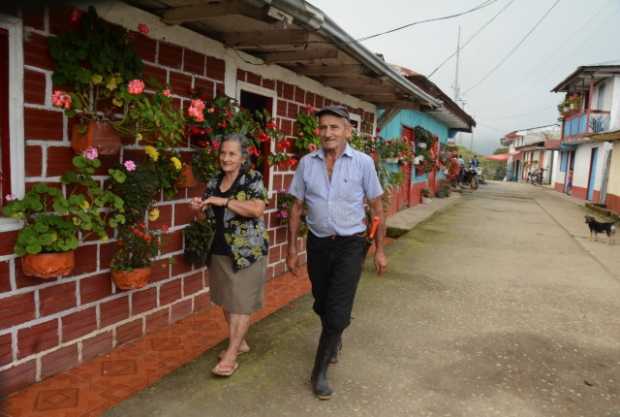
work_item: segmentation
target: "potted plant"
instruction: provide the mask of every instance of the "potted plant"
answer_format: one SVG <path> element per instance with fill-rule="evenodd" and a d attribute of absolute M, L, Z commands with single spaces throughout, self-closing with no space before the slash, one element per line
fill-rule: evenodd
<path fill-rule="evenodd" d="M 197 267 L 201 267 L 206 265 L 208 260 L 208 256 L 215 234 L 215 220 L 212 218 L 206 218 L 193 220 L 183 231 L 184 239 L 184 257 L 188 263 Z"/>
<path fill-rule="evenodd" d="M 306 154 L 319 149 L 320 143 L 318 119 L 315 115 L 316 110 L 313 106 L 309 105 L 302 108 L 300 112 L 297 114 L 296 121 L 297 140 L 294 143 L 293 149 L 299 159 Z"/>
<path fill-rule="evenodd" d="M 96 147 L 100 154 L 108 155 L 118 153 L 121 146 L 121 139 L 110 124 L 123 105 L 119 93 L 128 81 L 138 78 L 142 72 L 142 61 L 130 46 L 126 30 L 119 26 L 115 26 L 101 20 L 93 7 L 89 7 L 88 12 L 80 16 L 77 30 L 68 31 L 58 36 L 49 38 L 49 49 L 55 68 L 52 79 L 55 86 L 62 86 L 54 92 L 52 100 L 55 106 L 63 108 L 67 116 L 76 120 L 71 133 L 72 147 L 78 153 L 90 147 Z"/>
<path fill-rule="evenodd" d="M 161 242 L 161 233 L 152 231 L 145 228 L 143 224 L 136 224 L 134 225 L 128 225 L 120 228 L 118 236 L 117 246 L 111 262 L 112 278 L 117 287 L 124 290 L 142 288 L 149 282 L 151 274 L 151 259 L 157 255 Z"/>
<path fill-rule="evenodd" d="M 114 228 L 125 222 L 123 200 L 112 192 L 101 188 L 98 182 L 91 177 L 101 164 L 97 157 L 97 149 L 91 148 L 84 154 L 73 158 L 74 171 L 67 171 L 60 180 L 67 186 L 67 196 L 58 188 L 41 183 L 34 185 L 22 199 L 8 198 L 11 200 L 3 210 L 5 215 L 23 221 L 25 226 L 19 232 L 14 250 L 17 255 L 21 256 L 24 274 L 45 279 L 69 275 L 73 269 L 75 260 L 73 251 L 78 247 L 80 240 L 93 233 L 103 240 L 108 238 L 106 227 Z M 113 182 L 124 181 L 124 174 L 115 170 L 109 170 Z"/>

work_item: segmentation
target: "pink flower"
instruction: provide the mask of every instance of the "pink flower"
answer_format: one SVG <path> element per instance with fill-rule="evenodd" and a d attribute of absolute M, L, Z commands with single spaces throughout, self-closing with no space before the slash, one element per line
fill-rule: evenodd
<path fill-rule="evenodd" d="M 90 160 L 94 160 L 98 158 L 98 152 L 96 148 L 94 147 L 89 147 L 83 152 L 83 156 L 87 159 Z"/>
<path fill-rule="evenodd" d="M 142 23 L 141 23 L 139 24 L 138 25 L 138 31 L 143 34 L 148 34 L 150 30 L 148 26 L 146 24 Z"/>
<path fill-rule="evenodd" d="M 200 122 L 204 121 L 204 114 L 205 104 L 202 100 L 198 99 L 193 99 L 188 109 L 188 115 L 194 119 L 195 121 Z"/>
<path fill-rule="evenodd" d="M 162 94 L 167 97 L 170 97 L 171 95 L 171 93 L 170 89 L 167 89 L 163 90 Z"/>
<path fill-rule="evenodd" d="M 56 90 L 53 92 L 52 99 L 52 104 L 56 107 L 62 108 L 69 109 L 71 108 L 72 102 L 71 96 L 67 93 L 61 90 Z"/>
<path fill-rule="evenodd" d="M 5 200 L 9 202 L 12 201 L 16 200 L 18 198 L 14 195 L 12 194 L 8 194 L 5 196 Z"/>
<path fill-rule="evenodd" d="M 83 13 L 80 9 L 76 8 L 74 8 L 71 13 L 70 17 L 70 21 L 73 25 L 74 24 L 78 23 L 81 19 Z"/>
<path fill-rule="evenodd" d="M 138 95 L 143 93 L 145 86 L 144 82 L 143 81 L 138 79 L 134 79 L 128 83 L 128 92 L 133 95 Z"/>
<path fill-rule="evenodd" d="M 313 143 L 310 143 L 308 146 L 308 150 L 311 152 L 313 152 L 317 150 L 317 146 Z"/>
<path fill-rule="evenodd" d="M 128 160 L 123 163 L 123 164 L 125 168 L 128 172 L 131 172 L 135 170 L 136 169 L 136 165 L 133 160 Z"/>
<path fill-rule="evenodd" d="M 221 142 L 218 140 L 214 140 L 212 143 L 212 145 L 213 149 L 217 151 L 220 147 L 221 146 Z"/>
<path fill-rule="evenodd" d="M 288 212 L 286 210 L 282 210 L 278 213 L 280 213 L 280 217 L 284 219 L 288 218 Z"/>

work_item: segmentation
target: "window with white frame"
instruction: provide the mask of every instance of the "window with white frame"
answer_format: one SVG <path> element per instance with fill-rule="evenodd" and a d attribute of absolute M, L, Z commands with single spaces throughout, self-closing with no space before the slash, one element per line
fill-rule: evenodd
<path fill-rule="evenodd" d="M 23 32 L 21 19 L 0 14 L 0 167 L 1 177 L 0 190 L 3 203 L 8 194 L 18 197 L 23 197 L 25 184 L 24 153 L 23 90 Z M 0 218 L 0 231 L 10 230 L 20 227 L 20 223 L 8 218 Z"/>

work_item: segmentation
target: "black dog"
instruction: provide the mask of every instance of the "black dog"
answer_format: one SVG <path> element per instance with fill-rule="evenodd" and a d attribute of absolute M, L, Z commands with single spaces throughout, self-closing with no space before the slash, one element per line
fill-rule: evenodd
<path fill-rule="evenodd" d="M 608 237 L 608 243 L 611 244 L 615 241 L 615 233 L 616 231 L 615 222 L 598 222 L 594 217 L 586 215 L 585 218 L 585 223 L 588 224 L 590 231 L 590 240 L 594 235 L 594 240 L 597 240 L 597 235 L 600 233 L 606 233 Z"/>

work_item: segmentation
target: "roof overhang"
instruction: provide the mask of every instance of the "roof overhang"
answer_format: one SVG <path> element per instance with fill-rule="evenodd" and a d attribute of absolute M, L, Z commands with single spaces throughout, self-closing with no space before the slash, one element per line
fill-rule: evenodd
<path fill-rule="evenodd" d="M 441 106 L 441 102 L 401 76 L 381 58 L 367 49 L 348 34 L 319 9 L 302 0 L 124 0 L 130 4 L 159 16 L 167 24 L 178 24 L 223 43 L 226 47 L 249 54 L 261 65 L 278 65 L 318 81 L 323 84 L 365 101 L 378 105 L 399 104 L 414 105 L 424 109 L 434 109 Z"/>
<path fill-rule="evenodd" d="M 566 78 L 551 90 L 551 92 L 584 92 L 589 90 L 591 82 L 595 83 L 600 80 L 606 78 L 616 75 L 620 75 L 620 65 L 607 65 L 603 66 L 580 66 Z"/>
<path fill-rule="evenodd" d="M 620 130 L 613 130 L 615 131 L 610 131 L 602 133 L 592 134 L 591 133 L 590 138 L 594 141 L 600 142 L 607 141 L 619 141 L 620 139 Z"/>

